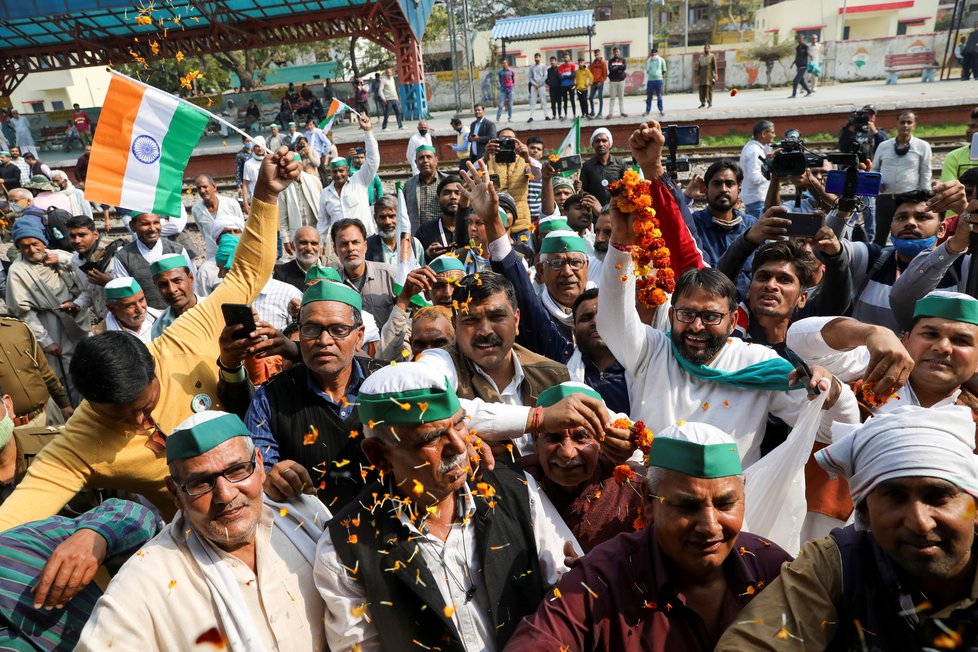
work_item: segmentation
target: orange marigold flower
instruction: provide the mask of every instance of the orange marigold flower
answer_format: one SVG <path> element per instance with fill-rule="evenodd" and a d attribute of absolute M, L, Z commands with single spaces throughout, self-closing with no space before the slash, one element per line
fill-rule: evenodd
<path fill-rule="evenodd" d="M 613 473 L 614 480 L 620 485 L 634 481 L 632 480 L 637 480 L 637 476 L 633 470 L 626 464 L 615 466 Z"/>

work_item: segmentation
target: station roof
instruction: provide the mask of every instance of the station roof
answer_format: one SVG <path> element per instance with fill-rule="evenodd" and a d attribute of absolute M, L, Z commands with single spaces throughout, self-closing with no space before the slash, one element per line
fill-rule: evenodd
<path fill-rule="evenodd" d="M 506 18 L 497 21 L 492 32 L 492 38 L 513 41 L 542 39 L 585 34 L 593 34 L 595 22 L 593 9 L 579 11 L 544 14 L 522 17 Z"/>

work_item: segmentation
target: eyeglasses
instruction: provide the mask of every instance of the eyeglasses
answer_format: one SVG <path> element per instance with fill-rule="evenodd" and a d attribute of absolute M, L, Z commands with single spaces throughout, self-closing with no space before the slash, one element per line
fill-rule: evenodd
<path fill-rule="evenodd" d="M 300 326 L 299 331 L 300 335 L 303 339 L 318 340 L 321 336 L 322 332 L 326 332 L 335 340 L 342 340 L 348 337 L 357 327 L 353 325 L 341 324 L 334 324 L 324 325 L 313 323 L 308 323 Z"/>
<path fill-rule="evenodd" d="M 692 324 L 698 317 L 704 325 L 716 325 L 720 323 L 725 315 L 730 314 L 730 311 L 725 312 L 711 311 L 696 311 L 688 309 L 674 309 L 674 314 L 681 323 Z"/>
<path fill-rule="evenodd" d="M 179 486 L 182 491 L 193 498 L 210 492 L 214 489 L 218 477 L 223 477 L 231 483 L 240 483 L 252 476 L 256 469 L 256 450 L 252 454 L 251 461 L 234 465 L 220 472 L 200 478 L 195 479 Z"/>
<path fill-rule="evenodd" d="M 576 271 L 582 269 L 585 265 L 587 261 L 582 258 L 550 258 L 542 263 L 553 270 L 560 270 L 565 266 L 569 266 L 571 269 Z"/>

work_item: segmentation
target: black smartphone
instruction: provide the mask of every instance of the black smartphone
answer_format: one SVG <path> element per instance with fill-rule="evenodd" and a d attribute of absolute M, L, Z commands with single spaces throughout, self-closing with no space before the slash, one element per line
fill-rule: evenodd
<path fill-rule="evenodd" d="M 675 146 L 695 146 L 700 144 L 699 126 L 695 125 L 684 126 L 670 125 L 662 129 L 664 135 L 666 139 L 666 146 L 672 145 L 672 138 L 675 138 Z"/>
<path fill-rule="evenodd" d="M 560 158 L 554 165 L 555 170 L 560 173 L 570 171 L 582 169 L 582 160 L 580 155 L 571 155 Z"/>
<path fill-rule="evenodd" d="M 790 212 L 782 216 L 791 221 L 787 228 L 787 235 L 791 238 L 813 238 L 824 225 L 824 215 L 819 213 L 805 212 Z"/>
<path fill-rule="evenodd" d="M 79 269 L 84 272 L 92 271 L 100 268 L 99 264 L 95 262 L 91 261 L 87 261 L 80 265 Z"/>
<path fill-rule="evenodd" d="M 499 189 L 500 187 L 500 178 L 498 174 L 489 174 L 489 178 L 494 188 Z"/>
<path fill-rule="evenodd" d="M 221 306 L 223 315 L 227 326 L 237 325 L 239 328 L 235 330 L 235 334 L 245 337 L 257 329 L 251 307 L 245 304 L 232 304 L 226 303 Z"/>
<path fill-rule="evenodd" d="M 808 387 L 812 377 L 812 373 L 809 366 L 800 356 L 787 346 L 782 346 L 779 351 L 787 361 L 791 364 L 798 373 L 799 377 L 799 382 L 811 393 L 818 395 L 820 391 L 817 386 L 813 388 Z"/>
<path fill-rule="evenodd" d="M 495 156 L 496 162 L 509 164 L 510 163 L 514 163 L 516 159 L 515 144 L 515 140 L 512 138 L 498 138 L 499 148 Z"/>

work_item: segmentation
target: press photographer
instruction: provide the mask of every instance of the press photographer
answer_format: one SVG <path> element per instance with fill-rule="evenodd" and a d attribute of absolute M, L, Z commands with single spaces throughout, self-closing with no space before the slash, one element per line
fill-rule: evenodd
<path fill-rule="evenodd" d="M 874 105 L 868 104 L 852 113 L 840 132 L 838 143 L 838 149 L 843 152 L 851 152 L 855 143 L 859 148 L 860 160 L 872 160 L 877 147 L 888 138 L 886 131 L 877 128 L 875 123 L 877 113 Z"/>

